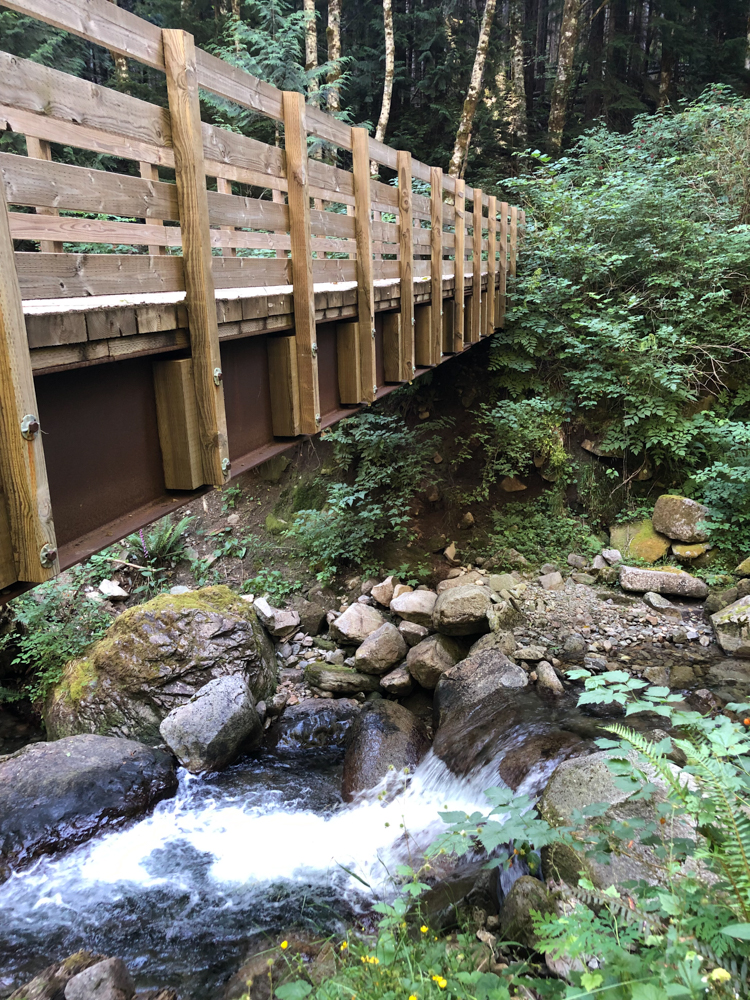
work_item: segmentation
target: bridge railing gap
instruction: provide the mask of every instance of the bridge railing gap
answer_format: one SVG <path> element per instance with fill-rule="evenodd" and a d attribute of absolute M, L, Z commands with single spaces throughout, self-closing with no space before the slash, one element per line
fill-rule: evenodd
<path fill-rule="evenodd" d="M 523 213 L 474 188 L 467 193 L 473 209 L 467 218 L 465 183 L 310 106 L 299 93 L 283 92 L 197 48 L 190 34 L 156 26 L 105 0 L 0 0 L 4 5 L 166 74 L 168 109 L 0 51 L 0 114 L 8 129 L 26 137 L 27 156 L 0 152 L 0 179 L 3 195 L 0 258 L 0 591 L 12 584 L 41 582 L 59 570 L 41 433 L 23 437 L 21 422 L 36 413 L 34 375 L 153 355 L 153 400 L 163 467 L 162 492 L 220 486 L 249 463 L 231 464 L 222 343 L 264 334 L 269 423 L 278 443 L 321 430 L 343 406 L 360 406 L 491 333 L 504 323 L 507 273 L 514 274 Z M 281 124 L 284 150 L 200 120 L 200 88 Z M 129 517 L 153 519 L 165 510 L 154 499 L 136 514 L 119 511 L 119 521 L 91 523 L 92 537 L 80 543 L 81 529 L 63 524 L 65 566 L 96 549 L 95 535 L 123 536 Z M 84 167 L 53 161 L 53 143 L 133 162 L 133 173 Z M 308 135 L 351 153 L 352 171 L 308 157 Z M 137 252 L 64 253 L 64 243 L 90 243 Z M 371 176 L 371 162 L 397 174 L 397 188 Z M 339 319 L 332 353 L 318 326 Z M 14 241 L 36 241 L 39 252 L 14 252 Z M 414 189 L 414 180 L 429 185 L 429 197 Z M 256 449 L 258 462 L 275 444 Z M 248 397 L 247 421 L 255 417 Z"/>

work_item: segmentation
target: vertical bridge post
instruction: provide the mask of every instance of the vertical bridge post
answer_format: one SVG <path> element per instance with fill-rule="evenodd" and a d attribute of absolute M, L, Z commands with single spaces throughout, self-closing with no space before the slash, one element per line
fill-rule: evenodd
<path fill-rule="evenodd" d="M 42 583 L 59 572 L 55 536 L 37 404 L 19 283 L 15 266 L 13 243 L 4 192 L 0 189 L 0 490 L 4 497 L 0 494 L 0 590 L 15 582 Z"/>
<path fill-rule="evenodd" d="M 415 373 L 415 331 L 413 274 L 412 167 L 411 152 L 399 150 L 397 154 L 400 258 L 400 302 L 401 324 L 401 380 L 410 381 Z"/>
<path fill-rule="evenodd" d="M 430 328 L 430 363 L 435 366 L 440 362 L 442 354 L 443 305 L 442 288 L 443 224 L 443 207 L 442 192 L 443 186 L 442 169 L 438 167 L 431 167 L 430 172 L 431 196 L 431 295 Z"/>
<path fill-rule="evenodd" d="M 464 345 L 465 291 L 465 187 L 463 179 L 456 178 L 454 206 L 455 214 L 455 250 L 454 271 L 455 277 L 454 306 L 453 352 L 462 352 Z"/>
<path fill-rule="evenodd" d="M 496 258 L 497 204 L 495 195 L 490 195 L 488 199 L 488 277 L 486 323 L 485 337 L 494 334 L 496 318 L 496 283 L 497 263 Z"/>
<path fill-rule="evenodd" d="M 377 390 L 375 338 L 375 316 L 372 239 L 370 167 L 369 152 L 369 132 L 363 128 L 352 128 L 354 206 L 358 311 L 358 331 L 361 380 L 361 401 L 374 402 Z"/>
<path fill-rule="evenodd" d="M 480 340 L 481 332 L 481 304 L 482 300 L 481 289 L 482 239 L 483 209 L 482 202 L 482 190 L 474 187 L 472 191 L 473 203 L 473 213 L 472 268 L 472 289 L 469 342 L 473 344 Z"/>
<path fill-rule="evenodd" d="M 212 261 L 208 206 L 194 39 L 189 33 L 176 29 L 164 29 L 162 33 L 183 251 L 183 260 L 199 441 L 204 483 L 222 486 L 229 476 L 228 445 Z"/>
<path fill-rule="evenodd" d="M 296 92 L 283 91 L 283 107 L 292 267 L 295 332 L 300 421 L 300 431 L 304 434 L 315 434 L 321 427 L 318 372 L 311 234 L 308 162 L 304 95 Z"/>

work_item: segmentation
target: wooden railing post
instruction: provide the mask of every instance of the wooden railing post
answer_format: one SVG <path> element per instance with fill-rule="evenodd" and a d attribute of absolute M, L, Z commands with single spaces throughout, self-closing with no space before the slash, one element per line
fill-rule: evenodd
<path fill-rule="evenodd" d="M 285 91 L 283 95 L 283 107 L 292 267 L 296 354 L 298 371 L 300 429 L 303 434 L 315 434 L 321 427 L 311 237 L 307 139 L 304 96 L 300 93 Z"/>
<path fill-rule="evenodd" d="M 227 179 L 222 177 L 216 177 L 217 192 L 222 194 L 233 195 L 231 182 Z M 222 247 L 222 256 L 227 257 L 232 257 L 236 256 L 236 249 L 232 247 Z M 224 226 L 220 228 L 229 233 L 234 232 L 234 227 L 228 226 Z"/>
<path fill-rule="evenodd" d="M 478 188 L 473 188 L 473 230 L 472 253 L 472 292 L 469 342 L 474 343 L 479 341 L 481 334 L 481 275 L 482 253 L 482 232 L 483 218 L 482 191 Z"/>
<path fill-rule="evenodd" d="M 500 273 L 497 300 L 496 318 L 498 327 L 504 327 L 506 304 L 506 298 L 508 263 L 508 203 L 502 202 L 500 206 L 500 218 L 499 263 Z"/>
<path fill-rule="evenodd" d="M 0 476 L 6 509 L 0 513 L 0 535 L 5 535 L 5 527 L 9 528 L 12 566 L 6 540 L 0 539 L 0 588 L 18 581 L 30 583 L 44 582 L 59 572 L 59 567 L 40 425 L 20 289 L 16 271 L 12 238 L 4 193 L 0 190 Z"/>
<path fill-rule="evenodd" d="M 400 295 L 402 364 L 401 379 L 409 382 L 415 374 L 415 329 L 413 279 L 413 238 L 411 153 L 399 150 L 397 155 L 398 175 L 399 231 L 400 257 Z"/>
<path fill-rule="evenodd" d="M 496 285 L 497 263 L 496 257 L 497 247 L 496 243 L 497 223 L 497 204 L 495 196 L 489 196 L 488 201 L 488 278 L 486 324 L 485 336 L 493 335 L 495 328 Z"/>
<path fill-rule="evenodd" d="M 204 483 L 220 486 L 228 479 L 230 470 L 212 260 L 206 181 L 194 41 L 192 35 L 179 29 L 164 29 L 162 33 L 180 220 L 186 293 L 199 438 Z"/>
<path fill-rule="evenodd" d="M 442 289 L 443 224 L 442 168 L 432 167 L 430 171 L 431 195 L 431 303 L 430 326 L 430 364 L 435 365 L 439 364 L 442 354 L 443 304 Z"/>
<path fill-rule="evenodd" d="M 463 180 L 457 178 L 455 182 L 455 251 L 454 270 L 455 278 L 454 301 L 453 351 L 458 353 L 464 348 L 465 293 L 465 188 Z"/>
<path fill-rule="evenodd" d="M 517 257 L 518 223 L 518 209 L 516 205 L 510 208 L 510 256 L 509 273 L 514 277 L 516 273 Z"/>
<path fill-rule="evenodd" d="M 50 142 L 46 140 L 26 135 L 27 155 L 32 158 L 49 161 L 52 159 Z M 64 249 L 62 241 L 40 240 L 40 252 L 62 253 Z M 51 216 L 59 216 L 59 211 L 54 208 L 36 208 L 36 214 Z"/>
<path fill-rule="evenodd" d="M 139 161 L 140 176 L 144 179 L 159 182 L 158 170 L 155 164 L 145 161 Z M 150 255 L 162 255 L 166 253 L 166 247 L 159 245 L 148 245 L 148 251 Z M 145 220 L 148 224 L 155 225 L 163 225 L 163 220 L 150 218 Z"/>
<path fill-rule="evenodd" d="M 352 136 L 354 207 L 357 271 L 359 357 L 362 383 L 360 399 L 369 403 L 375 399 L 377 388 L 375 341 L 375 312 L 372 237 L 370 168 L 369 153 L 369 132 L 363 128 L 352 128 Z"/>

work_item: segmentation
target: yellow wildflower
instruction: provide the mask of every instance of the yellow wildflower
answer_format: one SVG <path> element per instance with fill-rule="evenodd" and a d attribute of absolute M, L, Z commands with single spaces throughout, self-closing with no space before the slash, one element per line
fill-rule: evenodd
<path fill-rule="evenodd" d="M 343 941 L 340 945 L 340 950 L 343 951 L 347 949 L 348 947 L 348 943 L 347 941 Z"/>
<path fill-rule="evenodd" d="M 709 975 L 709 979 L 716 983 L 723 983 L 731 980 L 731 974 L 723 968 L 720 967 L 713 970 Z"/>
<path fill-rule="evenodd" d="M 427 933 L 429 929 L 426 925 L 422 925 L 420 928 L 421 933 L 425 934 Z"/>
<path fill-rule="evenodd" d="M 418 1000 L 417 996 L 413 994 L 409 996 L 408 1000 Z"/>
<path fill-rule="evenodd" d="M 288 947 L 288 942 L 289 941 L 285 940 L 281 942 L 280 946 L 282 950 L 286 950 Z"/>

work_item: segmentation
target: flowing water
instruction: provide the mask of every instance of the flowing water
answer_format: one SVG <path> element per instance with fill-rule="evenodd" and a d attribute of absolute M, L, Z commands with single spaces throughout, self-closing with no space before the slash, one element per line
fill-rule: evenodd
<path fill-rule="evenodd" d="M 392 890 L 389 875 L 397 864 L 413 861 L 444 827 L 437 814 L 443 810 L 487 811 L 484 789 L 500 784 L 498 762 L 524 734 L 507 735 L 480 741 L 496 749 L 458 778 L 431 752 L 398 792 L 376 789 L 349 805 L 340 800 L 342 751 L 264 751 L 251 754 L 220 774 L 195 778 L 182 771 L 177 796 L 160 803 L 149 817 L 102 835 L 62 855 L 44 859 L 0 885 L 0 994 L 24 983 L 48 963 L 84 948 L 125 959 L 139 987 L 173 986 L 185 1000 L 213 1000 L 222 996 L 223 983 L 237 970 L 260 935 L 272 936 L 294 925 L 322 934 L 341 932 L 348 921 Z M 534 766 L 518 791 L 538 792 L 557 762 L 548 758 Z M 541 707 L 535 699 L 526 709 L 538 719 Z M 530 722 L 520 728 L 528 732 L 540 728 Z"/>

